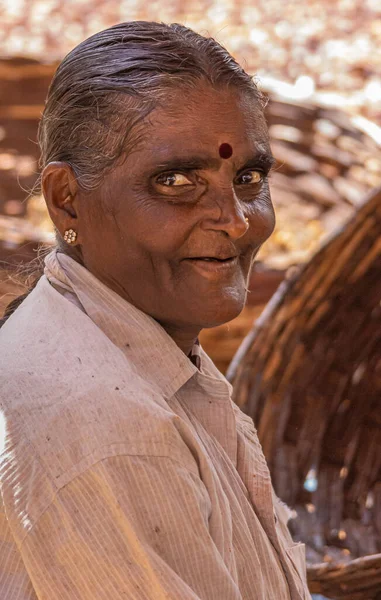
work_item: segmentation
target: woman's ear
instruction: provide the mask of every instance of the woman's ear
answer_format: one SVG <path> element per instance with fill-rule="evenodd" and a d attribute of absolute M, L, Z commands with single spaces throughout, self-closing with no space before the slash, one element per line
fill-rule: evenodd
<path fill-rule="evenodd" d="M 49 214 L 54 224 L 62 236 L 67 229 L 76 229 L 77 209 L 76 210 L 78 185 L 77 180 L 71 167 L 66 162 L 50 162 L 44 169 L 41 176 L 42 190 L 47 206 Z"/>

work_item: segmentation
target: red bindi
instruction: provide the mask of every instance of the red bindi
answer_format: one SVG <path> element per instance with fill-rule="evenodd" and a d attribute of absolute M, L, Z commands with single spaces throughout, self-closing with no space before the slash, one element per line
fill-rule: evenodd
<path fill-rule="evenodd" d="M 233 152 L 233 150 L 230 144 L 228 143 L 222 143 L 219 148 L 219 154 L 221 158 L 226 159 L 230 158 L 232 156 Z"/>

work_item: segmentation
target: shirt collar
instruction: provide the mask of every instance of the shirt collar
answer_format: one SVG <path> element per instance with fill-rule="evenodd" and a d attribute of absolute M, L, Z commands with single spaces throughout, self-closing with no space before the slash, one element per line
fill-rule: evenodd
<path fill-rule="evenodd" d="M 67 292 L 73 293 L 87 315 L 119 349 L 123 352 L 140 376 L 147 380 L 167 398 L 177 392 L 198 370 L 195 362 L 201 366 L 201 350 L 198 340 L 191 352 L 191 359 L 185 355 L 163 328 L 152 318 L 125 300 L 102 283 L 84 267 L 68 256 L 55 250 L 45 258 L 45 275 L 52 284 L 60 286 Z"/>
<path fill-rule="evenodd" d="M 196 367 L 200 372 L 201 368 L 201 349 L 199 340 L 197 339 L 193 346 L 192 350 L 191 351 L 188 356 L 188 357 L 191 361 Z"/>

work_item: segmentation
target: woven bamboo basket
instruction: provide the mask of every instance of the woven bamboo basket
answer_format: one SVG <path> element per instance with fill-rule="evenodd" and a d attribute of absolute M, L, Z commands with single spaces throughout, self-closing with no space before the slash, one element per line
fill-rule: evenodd
<path fill-rule="evenodd" d="M 381 256 L 381 188 L 369 195 L 348 222 L 327 241 L 308 263 L 295 269 L 281 284 L 233 358 L 226 375 L 234 387 L 234 400 L 255 422 L 277 494 L 295 510 L 298 517 L 290 522 L 294 538 L 307 544 L 308 577 L 311 591 L 328 597 L 349 600 L 381 598 Z"/>

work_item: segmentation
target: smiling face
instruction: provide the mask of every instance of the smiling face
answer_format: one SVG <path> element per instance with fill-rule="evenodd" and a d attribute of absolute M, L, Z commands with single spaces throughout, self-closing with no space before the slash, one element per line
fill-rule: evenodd
<path fill-rule="evenodd" d="M 172 94 L 164 109 L 160 108 L 153 111 L 143 127 L 143 137 L 136 150 L 107 176 L 100 187 L 89 196 L 78 191 L 76 199 L 77 218 L 75 224 L 83 263 L 94 275 L 127 300 L 160 322 L 169 332 L 176 329 L 198 334 L 199 330 L 226 322 L 238 315 L 244 306 L 249 274 L 255 255 L 274 229 L 274 215 L 268 187 L 267 175 L 272 163 L 266 124 L 260 107 L 251 99 L 228 89 L 218 90 L 200 82 L 197 88 L 185 93 L 180 90 Z M 230 146 L 232 152 L 220 152 Z"/>

